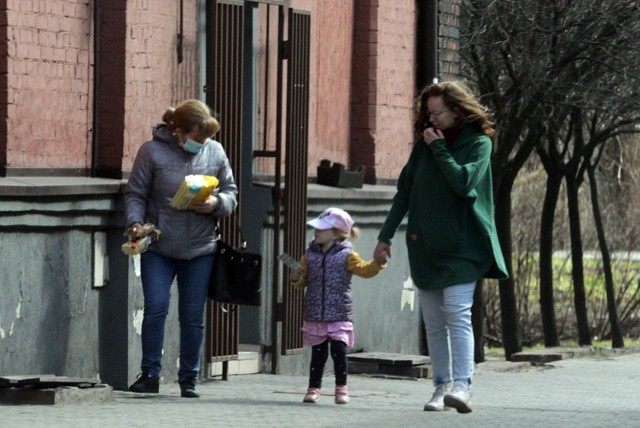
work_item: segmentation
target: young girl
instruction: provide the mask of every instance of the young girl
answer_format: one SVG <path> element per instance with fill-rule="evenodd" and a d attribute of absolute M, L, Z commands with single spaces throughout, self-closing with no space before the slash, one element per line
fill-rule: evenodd
<path fill-rule="evenodd" d="M 309 387 L 302 402 L 309 403 L 318 403 L 323 373 L 330 347 L 336 377 L 335 404 L 346 404 L 349 400 L 347 385 L 347 348 L 352 347 L 354 342 L 351 279 L 354 274 L 364 278 L 371 278 L 387 265 L 382 265 L 375 261 L 363 261 L 353 248 L 348 238 L 357 238 L 359 230 L 353 227 L 353 220 L 347 212 L 338 208 L 328 208 L 317 218 L 306 223 L 314 228 L 314 239 L 300 261 L 303 269 L 292 271 L 291 276 L 292 285 L 300 289 L 306 287 L 305 302 L 305 316 L 302 329 L 304 346 L 312 346 Z"/>

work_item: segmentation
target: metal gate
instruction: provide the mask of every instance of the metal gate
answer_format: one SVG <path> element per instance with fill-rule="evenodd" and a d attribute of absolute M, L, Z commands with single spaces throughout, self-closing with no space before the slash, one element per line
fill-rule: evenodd
<path fill-rule="evenodd" d="M 208 54 L 207 69 L 206 101 L 218 115 L 221 126 L 221 130 L 216 138 L 223 144 L 237 182 L 241 176 L 241 132 L 242 90 L 243 26 L 244 6 L 242 1 L 225 0 L 207 3 L 207 17 L 210 24 L 207 39 Z M 237 358 L 238 350 L 238 329 L 239 323 L 237 310 L 226 310 L 209 299 L 207 306 L 207 327 L 206 346 L 208 362 L 228 361 Z M 223 239 L 235 246 L 239 245 L 236 230 L 240 223 L 242 210 L 238 209 L 235 215 L 221 219 L 220 226 Z M 223 364 L 224 375 L 226 379 L 226 364 Z M 242 198 L 239 194 L 239 207 Z"/>
<path fill-rule="evenodd" d="M 302 293 L 288 288 L 288 272 L 281 273 L 277 255 L 281 252 L 280 237 L 283 236 L 284 251 L 296 257 L 301 255 L 305 247 L 306 223 L 309 80 L 309 59 L 310 13 L 290 9 L 287 16 L 288 40 L 283 40 L 285 22 L 283 2 L 268 0 L 258 1 L 218 0 L 207 3 L 207 103 L 220 115 L 221 129 L 218 137 L 227 152 L 239 189 L 243 168 L 252 163 L 242 159 L 242 100 L 247 98 L 243 91 L 243 76 L 249 64 L 243 64 L 246 42 L 244 38 L 247 14 L 245 9 L 260 3 L 266 16 L 267 29 L 264 34 L 267 64 L 259 91 L 263 94 L 264 104 L 261 108 L 261 125 L 266 129 L 268 122 L 275 123 L 275 135 L 270 138 L 267 132 L 263 133 L 262 150 L 253 150 L 253 158 L 271 158 L 274 162 L 273 206 L 274 228 L 273 247 L 270 254 L 266 254 L 265 263 L 272 263 L 272 278 L 263 278 L 263 289 L 271 287 L 271 344 L 262 348 L 271 355 L 271 372 L 277 372 L 278 353 L 289 354 L 299 352 L 303 346 L 300 328 L 302 321 Z M 223 312 L 218 305 L 210 301 L 208 305 L 206 354 L 207 362 L 225 362 L 222 375 L 226 378 L 226 361 L 237 359 L 239 330 L 238 311 Z M 236 231 L 244 209 L 257 209 L 240 194 L 237 214 L 222 221 L 223 238 L 237 245 Z M 277 14 L 277 52 L 269 52 L 271 32 L 268 28 L 273 11 Z M 270 82 L 277 85 L 275 113 L 270 108 L 267 98 Z M 287 64 L 286 98 L 286 120 L 283 120 L 284 66 L 285 60 Z M 272 55 L 277 62 L 276 77 L 267 63 Z M 282 346 L 278 347 L 278 322 L 283 322 L 282 335 Z M 286 155 L 284 187 L 281 166 Z M 283 127 L 286 141 L 284 152 L 282 148 Z"/>

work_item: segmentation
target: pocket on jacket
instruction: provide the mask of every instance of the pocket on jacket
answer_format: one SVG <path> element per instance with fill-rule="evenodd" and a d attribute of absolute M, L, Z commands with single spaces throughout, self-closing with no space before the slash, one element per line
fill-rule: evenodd
<path fill-rule="evenodd" d="M 437 216 L 432 216 L 427 223 L 421 226 L 421 233 L 426 251 L 432 251 L 443 254 L 457 254 L 463 246 L 466 238 L 468 217 L 467 213 L 462 212 L 456 213 L 441 213 Z"/>

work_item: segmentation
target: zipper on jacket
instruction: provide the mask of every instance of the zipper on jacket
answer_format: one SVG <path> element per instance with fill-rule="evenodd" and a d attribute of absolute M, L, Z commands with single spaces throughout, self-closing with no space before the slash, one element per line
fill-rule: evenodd
<path fill-rule="evenodd" d="M 323 257 L 321 266 L 322 270 L 322 301 L 321 310 L 322 308 L 321 315 L 321 321 L 324 321 L 325 309 L 325 298 L 326 292 L 325 281 L 326 271 L 325 273 L 326 268 L 325 264 L 327 253 L 323 253 Z"/>
<path fill-rule="evenodd" d="M 186 217 L 187 219 L 187 237 L 186 241 L 187 245 L 187 249 L 186 253 L 188 259 L 191 259 L 192 241 L 191 236 L 193 232 L 192 230 L 191 223 L 192 216 L 190 214 L 192 213 L 187 213 Z M 187 158 L 187 166 L 186 164 L 187 175 L 193 175 L 192 163 L 192 159 Z"/>

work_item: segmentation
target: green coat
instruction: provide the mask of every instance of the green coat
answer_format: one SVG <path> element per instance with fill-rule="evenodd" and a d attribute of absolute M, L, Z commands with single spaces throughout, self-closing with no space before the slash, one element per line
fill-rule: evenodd
<path fill-rule="evenodd" d="M 436 140 L 429 146 L 421 140 L 417 141 L 407 162 L 400 175 L 391 209 L 377 239 L 390 244 L 404 216 L 408 213 L 406 237 L 412 279 L 417 287 L 423 289 L 437 289 L 458 284 L 473 282 L 483 277 L 503 279 L 508 276 L 507 271 L 495 228 L 491 166 L 490 162 L 492 147 L 491 140 L 471 126 L 466 126 L 449 149 L 443 139 Z"/>

